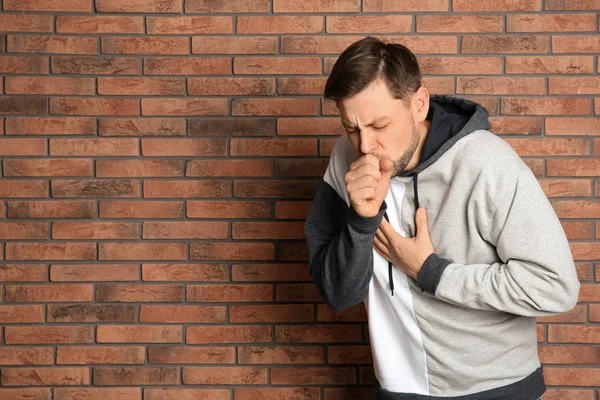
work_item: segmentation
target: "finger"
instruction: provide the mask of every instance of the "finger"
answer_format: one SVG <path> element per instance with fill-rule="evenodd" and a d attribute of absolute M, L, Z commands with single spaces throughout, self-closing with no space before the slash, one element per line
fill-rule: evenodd
<path fill-rule="evenodd" d="M 377 185 L 376 181 L 371 177 L 363 177 L 363 178 L 352 181 L 350 181 L 347 185 L 347 191 L 349 192 L 353 192 L 362 189 L 369 188 L 373 188 L 375 189 Z"/>
<path fill-rule="evenodd" d="M 351 170 L 347 173 L 345 178 L 350 181 L 352 180 L 359 179 L 364 176 L 372 176 L 378 182 L 381 178 L 381 173 L 378 166 L 371 164 L 365 163 Z"/>
<path fill-rule="evenodd" d="M 385 159 L 379 163 L 381 176 L 384 179 L 390 180 L 393 172 L 393 163 L 391 160 Z"/>
<path fill-rule="evenodd" d="M 387 238 L 380 228 L 376 231 L 376 235 L 375 238 L 381 242 L 381 243 L 387 247 L 389 247 L 389 242 Z"/>
<path fill-rule="evenodd" d="M 374 247 L 377 252 L 383 257 L 387 260 L 391 262 L 391 258 L 387 249 L 378 239 L 374 239 Z"/>
<path fill-rule="evenodd" d="M 366 154 L 361 157 L 350 165 L 349 170 L 352 170 L 357 168 L 364 164 L 371 164 L 375 166 L 379 169 L 379 160 L 374 155 L 370 154 Z"/>
<path fill-rule="evenodd" d="M 417 210 L 416 215 L 416 226 L 417 230 L 416 235 L 418 237 L 423 236 L 429 238 L 428 224 L 427 217 L 426 209 L 422 207 Z"/>
<path fill-rule="evenodd" d="M 379 227 L 389 242 L 397 236 L 399 236 L 391 224 L 384 218 L 383 218 Z"/>
<path fill-rule="evenodd" d="M 348 190 L 348 192 L 351 196 L 351 200 L 355 202 L 359 199 L 369 200 L 373 198 L 376 192 L 376 188 L 372 187 L 366 187 L 355 190 Z"/>

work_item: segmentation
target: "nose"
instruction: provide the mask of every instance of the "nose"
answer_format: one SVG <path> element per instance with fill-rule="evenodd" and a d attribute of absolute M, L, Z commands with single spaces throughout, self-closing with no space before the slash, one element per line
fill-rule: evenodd
<path fill-rule="evenodd" d="M 360 131 L 360 149 L 363 154 L 370 154 L 377 147 L 374 133 L 368 132 L 367 128 Z"/>

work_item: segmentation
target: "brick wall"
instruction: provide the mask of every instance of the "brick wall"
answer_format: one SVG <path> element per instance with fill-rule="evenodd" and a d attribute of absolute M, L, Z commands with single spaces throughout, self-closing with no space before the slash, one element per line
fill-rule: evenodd
<path fill-rule="evenodd" d="M 2 0 L 0 19 L 0 271 L 0 369 L 0 399 L 52 399 L 58 400 L 277 399 L 331 400 L 369 398 L 373 376 L 363 306 L 335 314 L 322 303 L 308 273 L 302 225 L 336 137 L 343 133 L 334 107 L 319 96 L 336 56 L 354 40 L 376 32 L 410 47 L 418 54 L 429 91 L 476 99 L 490 111 L 493 130 L 511 144 L 535 172 L 554 205 L 570 239 L 582 285 L 580 302 L 571 313 L 538 321 L 540 350 L 550 388 L 544 399 L 600 400 L 600 271 L 600 167 L 599 0 L 94 0 Z"/>

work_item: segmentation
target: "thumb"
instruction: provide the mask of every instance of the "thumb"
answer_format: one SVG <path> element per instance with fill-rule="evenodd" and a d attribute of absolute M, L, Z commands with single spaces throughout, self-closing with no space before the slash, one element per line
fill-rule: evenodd
<path fill-rule="evenodd" d="M 427 215 L 425 208 L 421 207 L 417 210 L 416 215 L 416 220 L 417 236 L 419 237 L 423 236 L 429 238 Z"/>
<path fill-rule="evenodd" d="M 382 179 L 383 178 L 390 181 L 391 177 L 393 169 L 393 165 L 392 161 L 387 159 L 384 159 L 380 161 L 380 171 L 382 175 Z"/>

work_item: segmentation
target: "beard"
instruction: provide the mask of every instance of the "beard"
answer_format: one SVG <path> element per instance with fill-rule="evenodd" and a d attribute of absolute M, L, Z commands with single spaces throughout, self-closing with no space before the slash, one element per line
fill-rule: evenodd
<path fill-rule="evenodd" d="M 420 137 L 418 128 L 415 123 L 413 118 L 412 123 L 411 141 L 407 149 L 403 154 L 398 160 L 393 161 L 393 168 L 392 177 L 395 177 L 403 173 L 413 157 L 420 143 L 421 138 Z"/>

